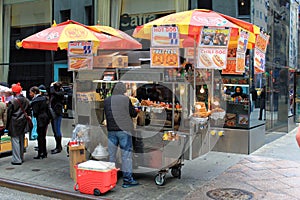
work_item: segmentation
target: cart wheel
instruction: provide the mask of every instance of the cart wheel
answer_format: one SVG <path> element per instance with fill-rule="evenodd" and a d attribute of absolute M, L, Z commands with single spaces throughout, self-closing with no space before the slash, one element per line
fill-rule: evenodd
<path fill-rule="evenodd" d="M 74 190 L 77 191 L 79 190 L 77 182 L 74 186 Z"/>
<path fill-rule="evenodd" d="M 179 168 L 172 168 L 171 171 L 172 176 L 180 179 L 181 175 L 181 169 Z"/>
<path fill-rule="evenodd" d="M 165 174 L 157 174 L 155 177 L 155 181 L 156 185 L 157 185 L 161 186 L 165 184 Z"/>
<path fill-rule="evenodd" d="M 98 189 L 94 189 L 94 195 L 96 196 L 100 196 L 101 194 L 100 190 Z"/>

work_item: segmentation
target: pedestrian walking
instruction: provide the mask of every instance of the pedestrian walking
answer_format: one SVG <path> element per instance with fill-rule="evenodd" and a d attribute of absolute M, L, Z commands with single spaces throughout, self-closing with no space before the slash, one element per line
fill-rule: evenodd
<path fill-rule="evenodd" d="M 264 121 L 266 117 L 265 114 L 266 116 L 265 111 L 266 95 L 266 88 L 267 87 L 263 86 L 260 94 L 260 106 L 259 119 L 257 120 L 262 120 L 262 116 L 264 111 Z"/>
<path fill-rule="evenodd" d="M 30 104 L 29 100 L 21 94 L 22 90 L 20 83 L 17 83 L 12 85 L 13 98 L 9 101 L 8 105 L 7 114 L 7 124 L 6 126 L 8 131 L 8 135 L 11 136 L 12 150 L 12 160 L 11 164 L 16 165 L 21 165 L 24 161 L 24 143 L 25 133 L 29 132 L 30 130 L 28 128 L 27 123 L 28 123 L 25 116 L 25 111 L 29 117 L 31 112 Z"/>
<path fill-rule="evenodd" d="M 56 148 L 51 150 L 51 154 L 56 154 L 61 152 L 62 150 L 62 143 L 61 145 L 62 139 L 61 127 L 62 117 L 63 104 L 64 96 L 64 91 L 62 87 L 62 83 L 60 82 L 54 82 L 50 87 L 50 93 L 49 91 L 50 99 L 50 105 L 54 112 L 55 112 L 55 116 L 51 121 L 52 128 L 54 135 L 56 143 Z"/>
<path fill-rule="evenodd" d="M 38 145 L 38 155 L 33 159 L 40 159 L 47 158 L 46 140 L 46 136 L 48 125 L 50 121 L 50 118 L 48 114 L 49 113 L 48 108 L 49 110 L 48 100 L 45 96 L 41 95 L 40 91 L 38 87 L 35 86 L 30 88 L 30 95 L 32 98 L 31 105 L 33 116 L 34 117 L 36 118 L 37 122 L 37 131 L 38 137 L 37 135 Z"/>
<path fill-rule="evenodd" d="M 109 161 L 116 163 L 116 153 L 119 145 L 121 149 L 122 164 L 123 182 L 122 188 L 126 188 L 138 185 L 139 183 L 133 178 L 132 173 L 132 153 L 133 149 L 132 144 L 132 134 L 134 128 L 132 118 L 137 116 L 137 113 L 130 100 L 128 96 L 125 95 L 126 90 L 126 86 L 122 82 L 118 82 L 114 87 L 113 91 L 112 96 L 107 97 L 104 101 L 104 110 L 107 123 L 108 139 L 108 143 Z"/>

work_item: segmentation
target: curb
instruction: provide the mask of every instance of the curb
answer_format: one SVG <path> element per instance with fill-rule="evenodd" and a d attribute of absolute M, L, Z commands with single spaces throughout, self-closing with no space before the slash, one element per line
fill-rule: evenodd
<path fill-rule="evenodd" d="M 60 199 L 65 200 L 63 199 L 70 200 L 68 199 L 77 200 L 84 200 L 82 199 L 90 200 L 94 200 L 99 199 L 108 200 L 110 199 L 98 197 L 100 196 L 87 195 L 79 193 L 73 193 L 68 191 L 60 190 L 52 188 L 39 186 L 39 185 L 25 183 L 19 181 L 11 180 L 0 178 L 0 186 L 29 193 L 46 196 Z"/>

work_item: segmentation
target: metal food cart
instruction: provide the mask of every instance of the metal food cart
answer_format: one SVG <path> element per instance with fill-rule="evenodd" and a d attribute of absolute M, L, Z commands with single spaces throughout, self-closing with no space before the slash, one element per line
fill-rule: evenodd
<path fill-rule="evenodd" d="M 90 153 L 100 142 L 103 147 L 107 147 L 107 136 L 106 127 L 102 125 L 104 120 L 103 105 L 104 98 L 108 95 L 116 82 L 121 81 L 127 85 L 129 94 L 135 93 L 137 98 L 140 98 L 142 89 L 148 89 L 155 86 L 163 90 L 164 97 L 162 102 L 152 101 L 146 98 L 141 99 L 139 106 L 140 110 L 136 123 L 134 139 L 134 149 L 133 164 L 135 173 L 142 173 L 146 171 L 157 171 L 155 178 L 155 184 L 160 185 L 165 184 L 165 177 L 169 170 L 174 177 L 180 178 L 184 160 L 192 160 L 209 152 L 213 147 L 219 137 L 218 134 L 212 134 L 209 132 L 210 122 L 209 116 L 201 117 L 192 115 L 195 109 L 194 104 L 195 98 L 195 89 L 199 88 L 193 86 L 193 82 L 189 81 L 185 78 L 166 78 L 166 69 L 151 69 L 147 64 L 137 68 L 108 68 L 88 70 L 81 70 L 74 73 L 75 106 L 75 120 L 76 124 L 85 124 L 90 126 L 90 140 L 86 142 L 86 147 Z M 114 80 L 104 80 L 107 71 L 111 72 L 114 76 Z M 147 105 L 142 103 L 149 101 L 154 104 Z M 150 95 L 152 90 L 148 90 Z"/>

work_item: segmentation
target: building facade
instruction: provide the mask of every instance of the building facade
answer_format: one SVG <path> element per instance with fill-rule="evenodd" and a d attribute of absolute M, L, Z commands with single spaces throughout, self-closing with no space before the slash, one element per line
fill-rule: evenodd
<path fill-rule="evenodd" d="M 266 85 L 268 89 L 267 100 L 267 115 L 266 126 L 267 130 L 281 130 L 285 132 L 289 130 L 289 121 L 293 120 L 290 101 L 290 92 L 294 87 L 293 74 L 298 68 L 299 40 L 298 15 L 299 2 L 295 0 L 227 0 L 225 6 L 223 0 L 126 0 L 4 0 L 0 0 L 0 10 L 2 14 L 0 39 L 4 42 L 0 50 L 0 78 L 10 83 L 21 82 L 26 90 L 33 85 L 42 84 L 48 85 L 53 81 L 60 80 L 67 84 L 72 82 L 72 74 L 67 71 L 67 58 L 66 51 L 41 51 L 16 48 L 15 42 L 43 29 L 50 27 L 54 20 L 58 23 L 71 19 L 88 25 L 97 24 L 108 25 L 126 32 L 131 35 L 135 27 L 143 24 L 168 14 L 185 10 L 200 8 L 214 10 L 255 24 L 271 36 L 267 51 L 266 73 L 260 74 L 254 74 L 251 78 L 255 87 Z M 142 41 L 143 48 L 149 48 L 149 41 Z"/>

